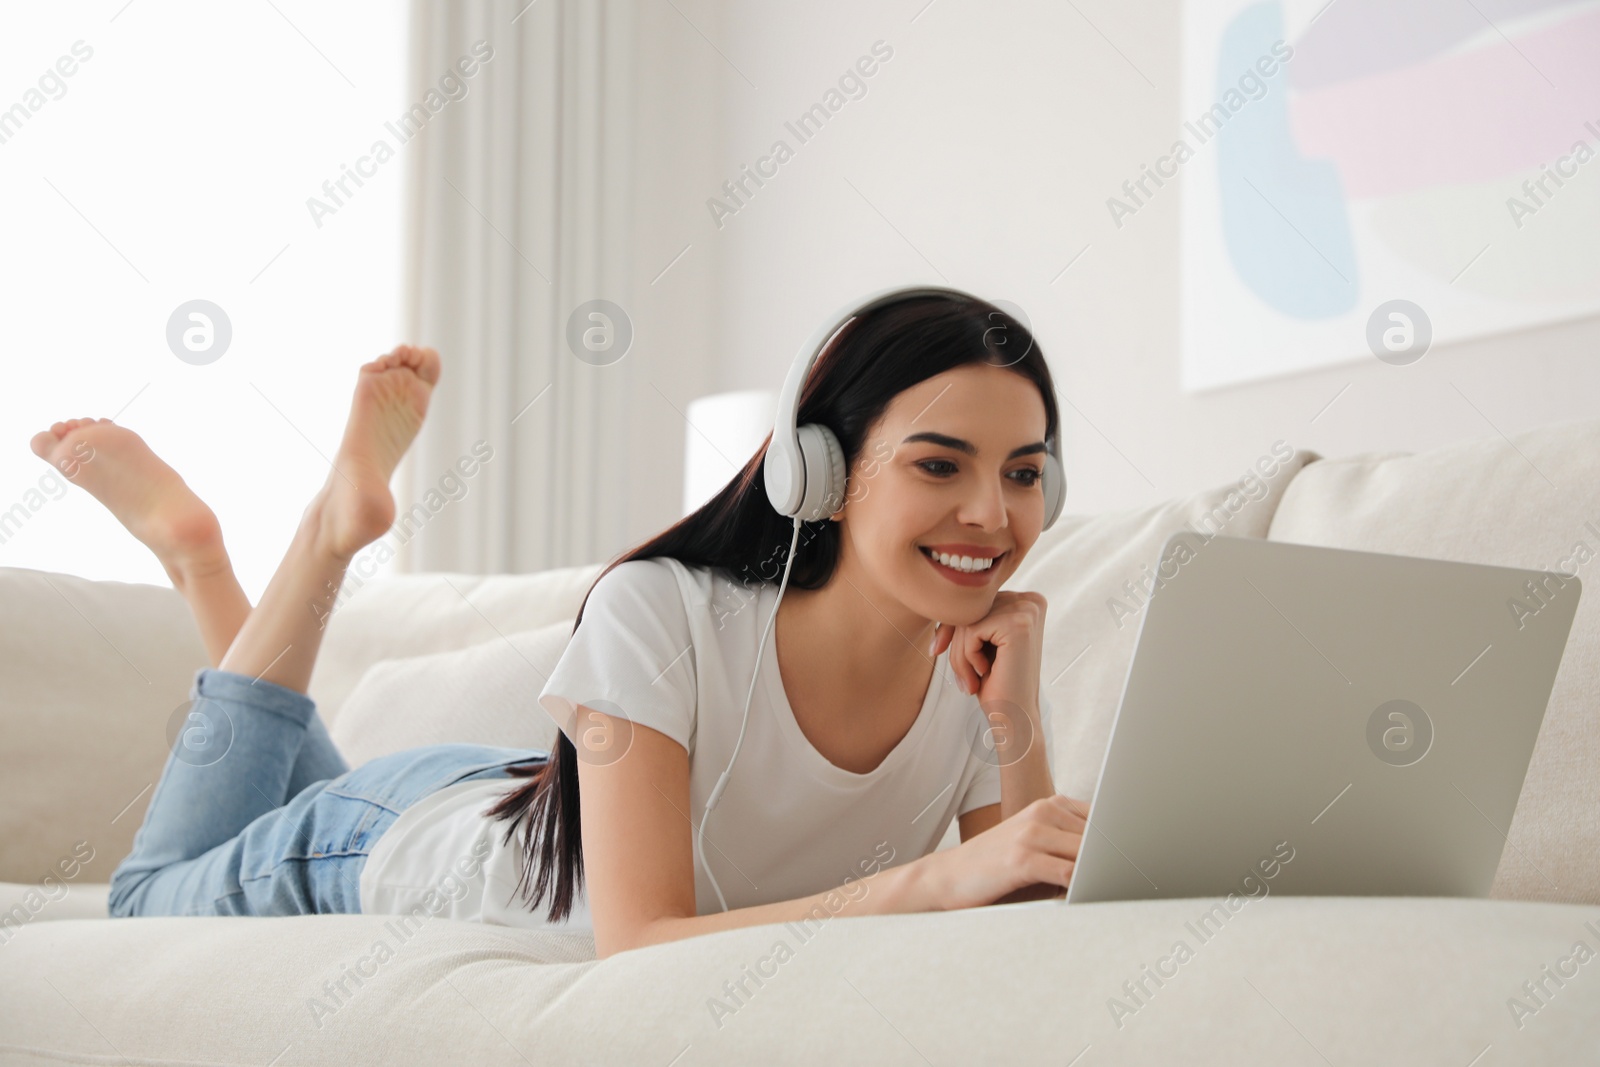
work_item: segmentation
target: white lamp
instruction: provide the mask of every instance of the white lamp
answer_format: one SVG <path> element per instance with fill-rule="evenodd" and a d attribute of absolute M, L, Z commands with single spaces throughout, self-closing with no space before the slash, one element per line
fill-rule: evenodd
<path fill-rule="evenodd" d="M 723 488 L 736 473 L 755 453 L 772 429 L 777 397 L 775 390 L 743 390 L 709 395 L 692 401 L 687 410 L 683 514 L 687 515 L 702 505 Z"/>

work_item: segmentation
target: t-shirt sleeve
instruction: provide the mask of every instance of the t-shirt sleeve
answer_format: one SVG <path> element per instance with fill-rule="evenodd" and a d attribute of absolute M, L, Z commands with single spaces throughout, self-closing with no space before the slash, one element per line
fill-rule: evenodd
<path fill-rule="evenodd" d="M 669 564 L 654 559 L 628 560 L 605 572 L 588 593 L 580 622 L 539 695 L 539 704 L 574 745 L 579 745 L 574 733 L 579 704 L 648 727 L 667 735 L 690 751 L 696 722 L 697 691 L 694 653 L 687 613 L 675 573 Z"/>
<path fill-rule="evenodd" d="M 1000 767 L 991 759 L 984 759 L 978 772 L 972 780 L 958 808 L 958 816 L 989 805 L 1000 803 L 1002 798 Z M 1051 741 L 1051 723 L 1052 709 L 1048 699 L 1041 691 L 1040 698 L 1041 724 L 1047 764 L 1051 768 L 1052 780 L 1055 774 Z"/>

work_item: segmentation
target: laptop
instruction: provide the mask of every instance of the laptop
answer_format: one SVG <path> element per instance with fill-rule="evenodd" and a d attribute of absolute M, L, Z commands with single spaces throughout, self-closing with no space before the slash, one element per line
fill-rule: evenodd
<path fill-rule="evenodd" d="M 1214 896 L 1329 895 L 1488 897 L 1581 592 L 1579 579 L 1563 574 L 1216 535 L 1205 541 L 1185 531 L 1168 539 L 1160 552 L 1157 587 L 1147 604 L 1065 903 Z"/>

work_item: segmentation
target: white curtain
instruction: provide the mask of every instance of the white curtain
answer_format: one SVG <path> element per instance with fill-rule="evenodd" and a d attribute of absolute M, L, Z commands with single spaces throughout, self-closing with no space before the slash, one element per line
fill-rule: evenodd
<path fill-rule="evenodd" d="M 603 0 L 412 0 L 411 100 L 440 107 L 401 150 L 408 153 L 407 340 L 439 349 L 445 366 L 424 427 L 397 485 L 399 568 L 407 571 L 524 572 L 602 559 L 621 539 L 627 503 L 618 483 L 628 436 L 635 358 L 600 366 L 575 358 L 566 341 L 568 316 L 581 304 L 597 297 L 628 307 L 634 31 L 630 3 Z M 449 75 L 474 67 L 474 73 L 460 78 L 466 93 L 449 100 Z"/>

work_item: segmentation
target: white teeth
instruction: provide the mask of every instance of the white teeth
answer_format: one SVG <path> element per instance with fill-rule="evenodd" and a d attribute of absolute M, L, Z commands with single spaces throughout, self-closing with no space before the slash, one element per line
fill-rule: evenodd
<path fill-rule="evenodd" d="M 994 564 L 994 558 L 978 558 L 967 556 L 956 556 L 931 550 L 928 552 L 939 562 L 949 567 L 967 572 L 980 572 L 988 569 Z"/>

